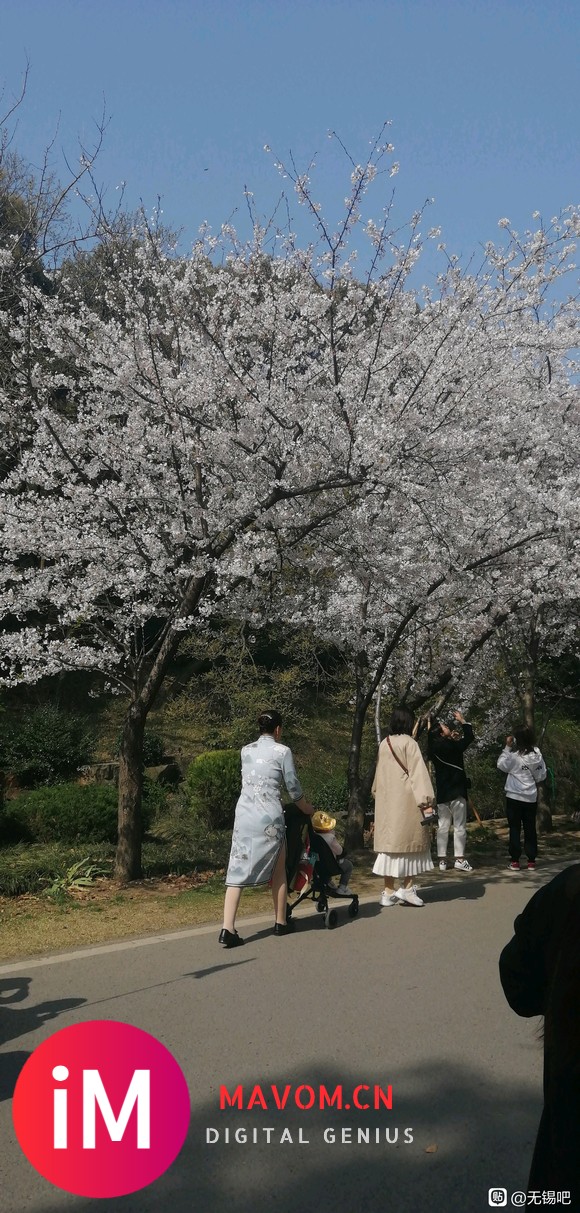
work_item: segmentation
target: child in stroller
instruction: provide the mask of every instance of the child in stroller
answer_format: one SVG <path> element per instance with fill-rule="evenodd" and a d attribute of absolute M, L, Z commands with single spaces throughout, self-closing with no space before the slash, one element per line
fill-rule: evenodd
<path fill-rule="evenodd" d="M 348 884 L 353 868 L 352 862 L 345 856 L 343 847 L 339 842 L 334 832 L 337 820 L 323 811 L 318 810 L 311 816 L 311 823 L 315 833 L 324 835 L 324 841 L 334 856 L 340 870 L 340 880 L 336 893 L 341 896 L 351 896 L 351 891 Z"/>
<path fill-rule="evenodd" d="M 312 897 L 319 912 L 325 915 L 325 925 L 329 927 L 336 926 L 337 912 L 328 908 L 328 898 L 333 897 L 351 901 L 348 910 L 350 918 L 358 915 L 359 905 L 358 896 L 350 892 L 347 882 L 353 865 L 342 856 L 342 848 L 334 836 L 335 819 L 319 811 L 306 820 L 303 814 L 292 805 L 287 805 L 284 811 L 286 826 L 287 854 L 287 874 L 289 894 L 299 894 L 288 907 L 287 916 L 289 920 L 295 907 L 305 898 Z M 327 841 L 330 833 L 341 853 L 337 856 Z M 338 875 L 340 883 L 337 888 L 332 882 Z"/>

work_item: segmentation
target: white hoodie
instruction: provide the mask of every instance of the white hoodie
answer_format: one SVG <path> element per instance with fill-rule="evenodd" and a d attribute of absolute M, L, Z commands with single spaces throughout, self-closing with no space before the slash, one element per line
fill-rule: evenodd
<path fill-rule="evenodd" d="M 537 802 L 537 784 L 546 778 L 547 770 L 540 750 L 536 747 L 531 751 L 526 753 L 512 750 L 506 746 L 499 757 L 497 763 L 498 769 L 508 773 L 505 788 L 506 796 L 514 800 L 531 803 Z"/>

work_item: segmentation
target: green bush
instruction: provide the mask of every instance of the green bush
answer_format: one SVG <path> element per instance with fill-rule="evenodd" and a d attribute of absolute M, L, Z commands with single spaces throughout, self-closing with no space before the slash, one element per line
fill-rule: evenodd
<path fill-rule="evenodd" d="M 471 782 L 469 800 L 474 806 L 482 820 L 498 819 L 505 816 L 505 773 L 498 771 L 496 765 L 497 757 L 502 747 L 498 745 L 483 751 L 466 750 L 465 761 L 466 772 Z"/>
<path fill-rule="evenodd" d="M 146 730 L 144 735 L 143 752 L 143 765 L 146 767 L 153 767 L 161 765 L 163 761 L 165 753 L 165 747 L 163 739 L 160 734 L 152 730 Z"/>
<path fill-rule="evenodd" d="M 24 818 L 15 806 L 19 803 L 15 801 L 9 801 L 4 804 L 0 819 L 0 846 L 13 846 L 22 843 L 28 843 L 32 842 L 32 836 Z"/>
<path fill-rule="evenodd" d="M 10 819 L 19 823 L 22 830 L 22 836 L 38 842 L 61 841 L 71 843 L 79 841 L 109 842 L 114 843 L 117 837 L 117 790 L 109 785 L 96 785 L 63 784 L 35 790 L 11 803 Z M 143 804 L 143 829 L 147 829 L 151 816 L 151 808 L 145 796 Z"/>
<path fill-rule="evenodd" d="M 19 785 L 26 787 L 57 783 L 63 779 L 74 774 L 91 759 L 93 737 L 85 718 L 50 705 L 45 705 L 30 710 L 18 718 L 4 714 L 0 731 L 0 768 L 14 776 Z"/>
<path fill-rule="evenodd" d="M 306 794 L 316 808 L 336 817 L 347 812 L 349 798 L 347 778 L 345 774 L 336 774 L 306 787 Z"/>
<path fill-rule="evenodd" d="M 188 770 L 186 783 L 189 796 L 190 808 L 195 816 L 204 822 L 210 830 L 229 829 L 233 824 L 235 807 L 241 788 L 240 753 L 236 750 L 217 751 L 201 753 L 191 764 Z"/>
<path fill-rule="evenodd" d="M 143 801 L 142 814 L 144 822 L 144 828 L 148 828 L 151 821 L 161 813 L 163 813 L 167 807 L 168 795 L 167 789 L 156 781 L 145 775 L 143 782 Z"/>
<path fill-rule="evenodd" d="M 214 831 L 210 830 L 204 820 L 192 813 L 188 795 L 172 797 L 164 811 L 156 816 L 151 828 L 149 838 L 159 844 L 164 856 L 169 855 L 179 862 L 180 868 L 186 863 L 186 869 L 193 864 L 206 868 L 227 865 L 231 843 L 231 830 Z"/>

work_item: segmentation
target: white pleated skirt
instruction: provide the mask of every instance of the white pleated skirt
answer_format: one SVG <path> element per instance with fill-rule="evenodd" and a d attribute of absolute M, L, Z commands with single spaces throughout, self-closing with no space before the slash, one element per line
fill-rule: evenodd
<path fill-rule="evenodd" d="M 433 870 L 434 865 L 431 856 L 430 849 L 423 852 L 401 853 L 378 853 L 372 870 L 374 874 L 400 879 L 421 874 Z"/>

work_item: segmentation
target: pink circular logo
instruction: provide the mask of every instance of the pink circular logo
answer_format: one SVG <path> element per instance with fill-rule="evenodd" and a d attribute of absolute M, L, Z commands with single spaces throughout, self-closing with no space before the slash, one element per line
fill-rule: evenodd
<path fill-rule="evenodd" d="M 138 1028 L 120 1022 L 101 1020 L 72 1025 L 52 1035 L 35 1050 L 19 1074 L 13 1100 L 13 1119 L 18 1142 L 32 1166 L 53 1185 L 83 1197 L 117 1197 L 132 1193 L 152 1183 L 168 1169 L 183 1146 L 190 1120 L 190 1098 L 185 1077 L 175 1058 L 156 1038 Z"/>

